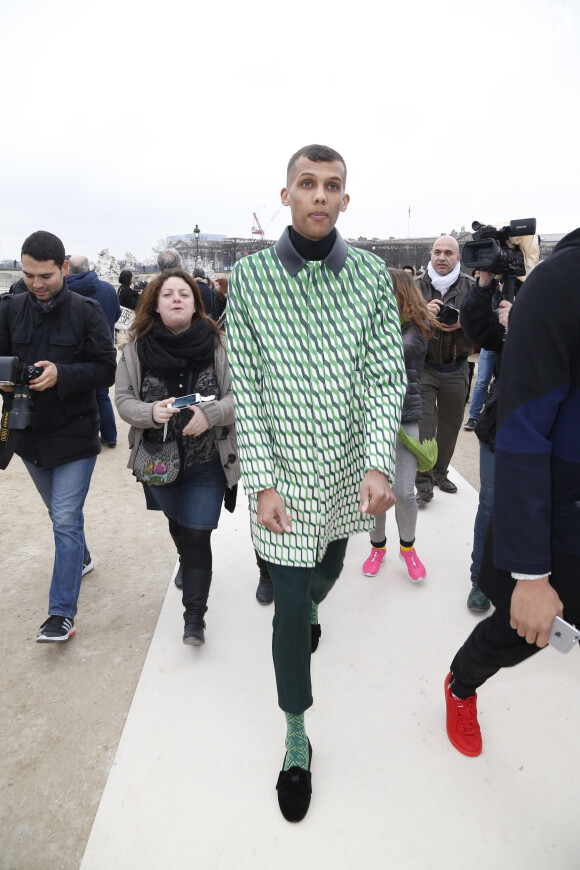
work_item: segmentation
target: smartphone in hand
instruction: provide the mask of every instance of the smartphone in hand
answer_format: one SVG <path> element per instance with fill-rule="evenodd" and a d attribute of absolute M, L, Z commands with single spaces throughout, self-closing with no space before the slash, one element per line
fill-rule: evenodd
<path fill-rule="evenodd" d="M 211 401 L 215 400 L 215 395 L 206 396 L 202 396 L 198 393 L 196 393 L 176 398 L 174 402 L 168 405 L 169 408 L 177 408 L 181 409 L 189 406 Z"/>
<path fill-rule="evenodd" d="M 555 617 L 550 633 L 549 640 L 549 644 L 562 653 L 568 653 L 580 639 L 580 630 L 559 617 Z"/>

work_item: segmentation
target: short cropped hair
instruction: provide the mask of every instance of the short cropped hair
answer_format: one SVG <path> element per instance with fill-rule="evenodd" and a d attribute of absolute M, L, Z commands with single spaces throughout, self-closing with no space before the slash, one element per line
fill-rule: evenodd
<path fill-rule="evenodd" d="M 42 261 L 53 260 L 58 267 L 62 267 L 66 258 L 65 249 L 62 241 L 58 237 L 51 233 L 46 231 L 36 231 L 28 237 L 24 242 L 21 251 L 21 256 L 26 255 L 38 261 Z"/>
<path fill-rule="evenodd" d="M 160 271 L 182 267 L 182 258 L 178 251 L 174 248 L 169 248 L 160 252 L 157 259 L 158 267 Z"/>
<path fill-rule="evenodd" d="M 290 158 L 287 169 L 287 180 L 289 179 L 293 167 L 300 157 L 304 156 L 313 162 L 331 162 L 336 161 L 341 162 L 344 167 L 345 177 L 345 182 L 347 173 L 346 164 L 342 156 L 336 151 L 329 147 L 317 144 L 313 144 L 300 149 Z"/>
<path fill-rule="evenodd" d="M 402 268 L 403 271 L 407 271 L 411 273 L 414 276 L 416 274 L 415 269 L 413 266 L 409 265 L 404 265 Z"/>
<path fill-rule="evenodd" d="M 194 279 L 202 279 L 204 283 L 206 279 L 206 274 L 204 269 L 200 267 L 195 267 L 193 271 L 193 275 Z"/>
<path fill-rule="evenodd" d="M 119 278 L 119 282 L 121 286 L 130 286 L 132 281 L 133 277 L 132 271 L 124 269 L 120 273 Z"/>

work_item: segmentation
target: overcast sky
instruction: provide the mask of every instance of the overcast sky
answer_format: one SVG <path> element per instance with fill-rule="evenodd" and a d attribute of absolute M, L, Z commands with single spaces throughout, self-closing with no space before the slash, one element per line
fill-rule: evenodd
<path fill-rule="evenodd" d="M 279 197 L 289 156 L 304 144 L 319 142 L 337 149 L 346 159 L 351 203 L 337 225 L 345 238 L 432 235 L 480 222 L 537 217 L 539 233 L 566 232 L 580 225 L 579 114 L 580 3 L 543 0 L 489 0 L 472 3 L 407 0 L 397 3 L 292 0 L 285 2 L 106 0 L 88 4 L 73 0 L 0 0 L 0 105 L 0 259 L 18 257 L 23 239 L 32 231 L 45 228 L 62 237 L 67 251 L 95 256 L 105 246 L 119 259 L 128 251 L 146 260 L 158 238 L 192 231 L 197 222 L 203 232 L 249 237 L 255 210 L 269 238 L 276 238 L 291 218 Z"/>

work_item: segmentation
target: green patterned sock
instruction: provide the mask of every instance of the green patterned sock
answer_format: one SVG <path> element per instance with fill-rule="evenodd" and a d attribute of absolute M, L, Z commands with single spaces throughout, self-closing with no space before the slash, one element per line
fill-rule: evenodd
<path fill-rule="evenodd" d="M 304 713 L 300 714 L 291 714 L 285 712 L 287 727 L 287 734 L 285 744 L 287 753 L 284 765 L 284 771 L 288 770 L 291 766 L 298 766 L 308 771 L 309 759 L 308 741 L 304 725 Z"/>
<path fill-rule="evenodd" d="M 311 601 L 311 624 L 317 624 L 318 622 L 318 605 L 313 601 Z"/>

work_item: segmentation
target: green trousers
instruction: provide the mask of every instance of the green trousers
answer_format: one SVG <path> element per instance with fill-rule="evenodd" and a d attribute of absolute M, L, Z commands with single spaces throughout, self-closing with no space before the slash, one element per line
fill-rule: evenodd
<path fill-rule="evenodd" d="M 267 562 L 273 584 L 275 611 L 273 622 L 273 633 L 272 648 L 278 695 L 279 705 L 283 711 L 294 714 L 302 713 L 313 704 L 310 673 L 311 645 L 311 600 L 318 604 L 326 597 L 342 570 L 348 538 L 330 543 L 322 560 L 311 567 L 301 567 L 280 565 Z"/>

